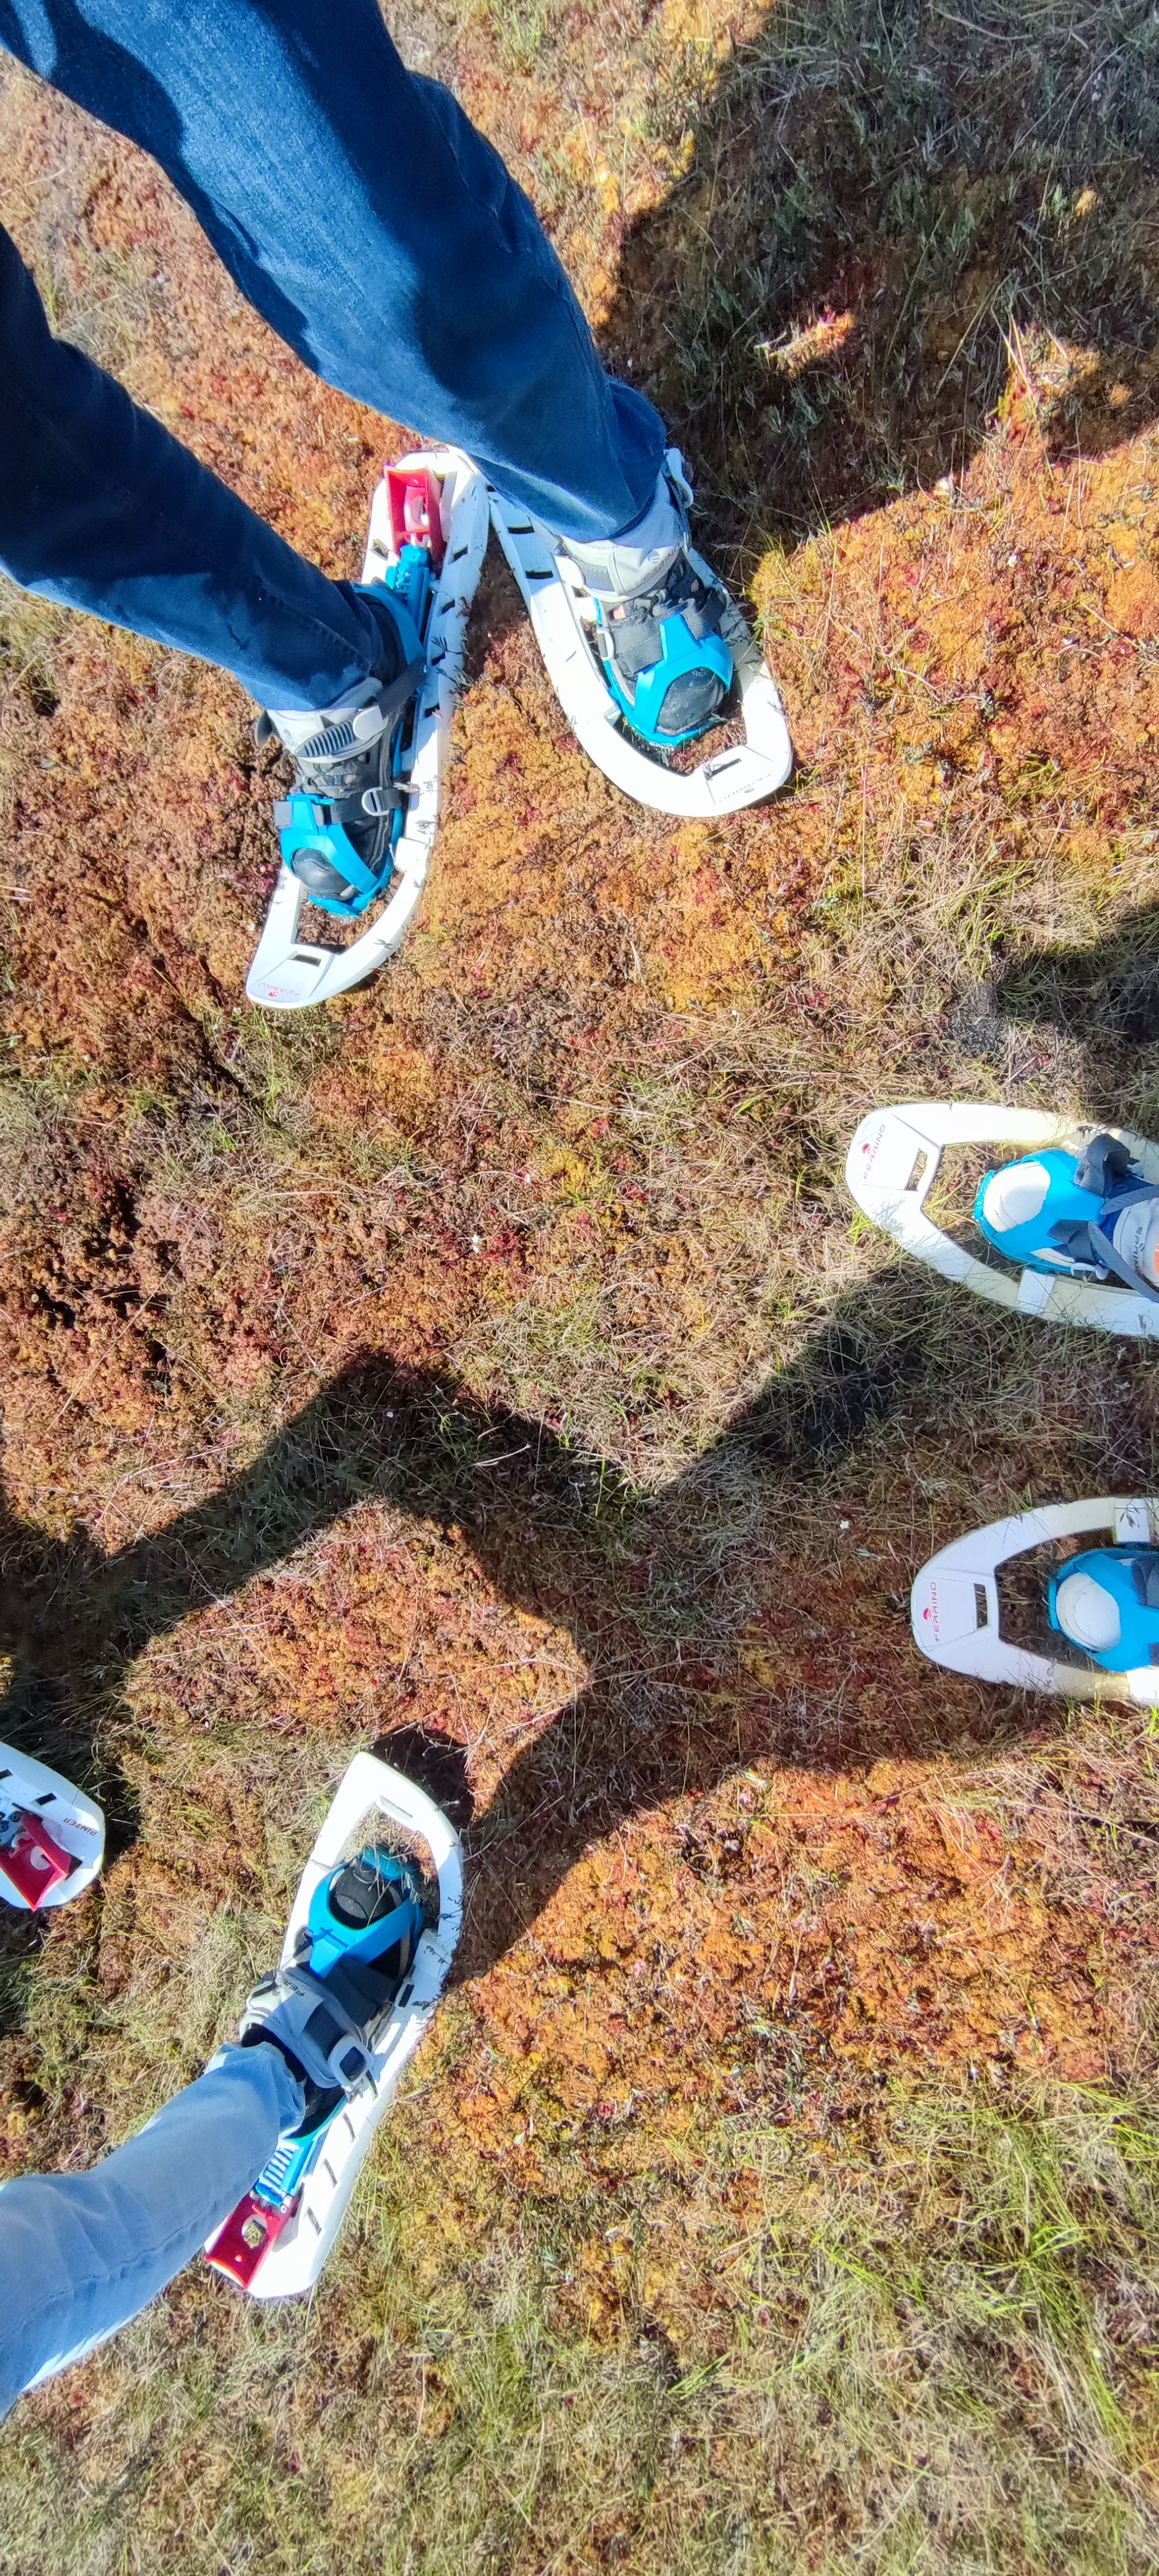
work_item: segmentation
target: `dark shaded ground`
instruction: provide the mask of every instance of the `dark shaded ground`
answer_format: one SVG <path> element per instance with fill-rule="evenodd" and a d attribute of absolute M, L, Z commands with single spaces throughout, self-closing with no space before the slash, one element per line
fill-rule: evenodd
<path fill-rule="evenodd" d="M 860 1726 L 856 1696 L 834 1721 L 794 1721 L 791 1698 L 738 1680 L 736 1650 L 759 1602 L 783 1588 L 804 1614 L 811 1569 L 797 1554 L 810 1486 L 822 1496 L 856 1461 L 867 1436 L 900 1417 L 887 1445 L 894 1459 L 937 1415 L 945 1352 L 945 1296 L 918 1273 L 898 1270 L 843 1300 L 795 1358 L 684 1475 L 651 1497 L 635 1492 L 614 1464 L 501 1406 L 486 1406 L 450 1376 L 398 1367 L 382 1352 L 355 1358 L 221 1491 L 144 1542 L 107 1558 L 80 1537 L 57 1548 L 13 1522 L 5 1533 L 3 1651 L 14 1660 L 0 1731 L 91 1779 L 95 1745 L 112 1752 L 128 1718 L 119 1701 L 119 1680 L 150 1643 L 285 1559 L 371 1497 L 464 1542 L 494 1596 L 571 1634 L 591 1684 L 518 1754 L 468 1836 L 477 1894 L 460 1974 L 483 1974 L 526 1932 L 582 1854 L 636 1814 L 715 1786 L 752 1763 L 848 1767 L 977 1745 L 1035 1719 L 1005 1694 L 947 1696 L 943 1676 L 922 1684 L 905 1631 L 904 1588 L 896 1604 L 890 1649 L 908 1669 L 891 1724 Z M 1153 1403 L 1144 1361 L 1134 1402 L 1103 1432 L 1097 1479 L 1106 1489 L 1145 1489 L 1150 1479 Z M 460 1752 L 420 1724 L 382 1738 L 383 1751 L 466 1814 L 474 1802 Z M 857 1634 L 857 1609 L 820 1574 L 808 1626 L 839 1672 L 881 1641 Z M 101 1781 L 112 1808 L 111 1857 L 134 1826 L 114 1773 Z M 982 1356 L 978 1319 L 963 1316 L 951 1401 L 962 1402 L 961 1346 Z M 1082 1477 L 1091 1434 L 1075 1429 L 1075 1474 Z"/>
<path fill-rule="evenodd" d="M 696 147 L 686 176 L 624 231 L 617 293 L 603 334 L 612 362 L 655 392 L 703 479 L 717 529 L 743 551 L 776 528 L 787 544 L 967 465 L 1006 383 L 1013 335 L 1053 334 L 1090 356 L 1042 399 L 1042 424 L 1052 454 L 1092 456 L 1151 423 L 1159 396 L 1159 263 L 1155 169 L 1159 138 L 1159 42 L 1152 10 L 1133 1 L 1033 16 L 998 4 L 981 19 L 917 0 L 883 10 L 867 0 L 807 0 L 786 19 L 777 9 L 722 67 L 692 124 Z"/>

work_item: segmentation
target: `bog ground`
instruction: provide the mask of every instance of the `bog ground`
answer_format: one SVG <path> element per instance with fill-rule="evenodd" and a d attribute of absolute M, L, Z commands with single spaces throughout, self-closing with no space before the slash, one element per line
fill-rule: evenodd
<path fill-rule="evenodd" d="M 1003 1698 L 918 1666 L 908 1639 L 908 1580 L 933 1545 L 1033 1498 L 1154 1489 L 1155 1360 L 1144 1348 L 1056 1336 L 958 1299 L 856 1223 L 840 1177 L 849 1132 L 875 1099 L 947 1092 L 1070 1107 L 1159 1133 L 1156 22 L 1140 7 L 878 8 L 837 0 L 731 17 L 713 0 L 628 8 L 447 4 L 398 12 L 408 58 L 456 85 L 533 192 L 617 367 L 657 390 L 698 479 L 704 539 L 759 610 L 801 758 L 784 800 L 714 828 L 630 809 L 576 753 L 494 553 L 479 597 L 447 819 L 416 934 L 376 986 L 298 1022 L 250 1011 L 243 978 L 272 873 L 276 770 L 231 682 L 125 636 L 5 591 L 2 732 L 5 1734 L 99 1790 L 112 1824 L 104 1887 L 44 1927 L 2 1931 L 1 2170 L 90 2160 L 196 2070 L 275 1946 L 302 1852 L 351 1749 L 377 1742 L 441 1793 L 466 1830 L 471 1897 L 460 1975 L 311 2306 L 261 2315 L 200 2268 L 92 2364 L 23 2404 L 0 2440 L 0 2569 L 68 2576 L 337 2576 L 706 2576 L 1143 2571 L 1158 2547 L 1159 2095 L 1155 2081 L 1156 1746 L 1144 1718 Z M 54 315 L 289 537 L 336 572 L 356 569 L 372 477 L 405 433 L 314 382 L 236 297 L 190 217 L 144 160 L 11 70 L 0 94 L 0 203 Z"/>

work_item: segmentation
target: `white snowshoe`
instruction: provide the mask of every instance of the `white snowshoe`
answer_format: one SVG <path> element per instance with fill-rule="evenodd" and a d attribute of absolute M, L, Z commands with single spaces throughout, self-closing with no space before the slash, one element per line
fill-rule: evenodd
<path fill-rule="evenodd" d="M 436 449 L 411 455 L 385 468 L 373 500 L 362 583 L 380 584 L 412 610 L 425 653 L 426 670 L 396 734 L 391 795 L 398 791 L 396 825 L 382 864 L 371 874 L 358 864 L 347 834 L 304 794 L 294 794 L 278 811 L 283 862 L 246 984 L 247 998 L 270 1009 L 293 1010 L 317 1005 L 363 982 L 397 950 L 414 916 L 426 879 L 437 826 L 469 613 L 483 561 L 489 528 L 487 491 L 479 470 L 456 449 Z M 302 908 L 309 900 L 342 919 L 355 920 L 381 900 L 382 908 L 371 925 L 345 949 L 298 939 Z M 310 878 L 340 889 L 337 901 L 316 892 Z M 299 876 L 294 867 L 316 847 L 316 865 Z"/>
<path fill-rule="evenodd" d="M 911 1588 L 911 1618 L 914 1639 L 925 1657 L 951 1670 L 990 1682 L 1080 1699 L 1109 1698 L 1159 1708 L 1159 1583 L 1159 1499 L 1103 1498 L 1047 1507 L 975 1530 L 942 1550 L 924 1565 Z M 1052 1552 L 1043 1576 L 1041 1617 L 1003 1607 L 999 1572 L 1009 1561 L 1043 1547 Z M 1092 1549 L 1061 1554 L 1059 1542 L 1088 1535 L 1098 1541 Z M 1022 1630 L 1021 1643 L 1009 1633 L 1016 1622 Z"/>
<path fill-rule="evenodd" d="M 373 2136 L 429 2024 L 445 1985 L 462 1924 L 462 1874 L 459 1838 L 446 1817 L 427 1795 L 369 1752 L 356 1756 L 343 1778 L 306 1864 L 287 1926 L 279 1969 L 290 1982 L 326 1940 L 340 1957 L 347 1941 L 355 1959 L 366 1936 L 342 1930 L 348 1918 L 327 1911 L 328 1893 L 344 1864 L 367 1862 L 398 1879 L 399 1924 L 405 1941 L 402 1978 L 369 2037 L 363 2072 L 330 2115 L 305 2138 L 283 2139 L 250 2192 L 205 2246 L 210 2263 L 263 2301 L 302 2295 L 314 2285 L 334 2244 Z M 382 1850 L 398 1840 L 399 1828 L 409 1844 L 424 1845 L 431 1866 Z M 423 1881 L 433 1897 L 437 1880 L 437 1922 L 424 1922 Z"/>
<path fill-rule="evenodd" d="M 99 1872 L 104 1852 L 105 1826 L 101 1808 L 52 1769 L 0 1741 L 0 1899 L 17 1909 L 41 1912 L 65 1904 L 86 1891 Z"/>
<path fill-rule="evenodd" d="M 845 1180 L 858 1206 L 909 1253 L 986 1300 L 1050 1321 L 1143 1337 L 1159 1335 L 1159 1294 L 1144 1274 L 1159 1203 L 1159 1146 L 1127 1130 L 1111 1130 L 1045 1114 L 978 1103 L 918 1102 L 873 1111 L 860 1122 L 849 1148 Z M 936 1226 L 924 1208 L 945 1151 L 979 1144 L 1014 1146 L 1022 1157 L 987 1174 L 977 1196 L 974 1218 L 999 1259 L 982 1260 Z M 1127 1246 L 1137 1247 L 1143 1271 L 1126 1258 Z"/>
<path fill-rule="evenodd" d="M 785 784 L 793 767 L 793 749 L 782 701 L 760 648 L 735 602 L 706 561 L 688 545 L 682 550 L 691 573 L 713 601 L 714 627 L 732 659 L 732 696 L 721 717 L 734 705 L 744 722 L 746 741 L 715 752 L 687 774 L 665 764 L 663 737 L 640 716 L 635 728 L 627 720 L 627 700 L 608 685 L 615 663 L 601 658 L 595 644 L 597 610 L 587 598 L 578 566 L 546 527 L 487 487 L 493 526 L 526 604 L 546 668 L 568 722 L 587 755 L 622 792 L 644 806 L 680 817 L 716 818 L 772 796 Z M 682 461 L 674 449 L 665 460 L 674 481 L 687 493 Z"/>

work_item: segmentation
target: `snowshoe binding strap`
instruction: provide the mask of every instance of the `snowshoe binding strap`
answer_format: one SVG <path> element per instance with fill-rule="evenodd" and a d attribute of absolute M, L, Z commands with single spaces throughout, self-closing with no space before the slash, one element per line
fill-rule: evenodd
<path fill-rule="evenodd" d="M 348 796 L 329 798 L 311 794 L 308 798 L 317 828 L 327 830 L 335 826 L 389 818 L 396 812 L 406 812 L 408 800 L 406 790 L 396 784 L 384 785 L 380 783 Z M 275 829 L 288 829 L 293 822 L 293 802 L 289 799 L 276 801 L 273 810 Z"/>
<path fill-rule="evenodd" d="M 367 748 L 387 726 L 392 723 L 418 692 L 425 669 L 425 658 L 421 655 L 408 663 L 395 679 L 378 690 L 364 705 L 302 744 L 293 755 L 302 764 L 338 759 Z"/>
<path fill-rule="evenodd" d="M 1102 1220 L 1087 1227 L 1092 1255 L 1104 1268 L 1134 1292 L 1159 1305 L 1159 1291 L 1142 1278 L 1138 1271 L 1119 1254 L 1107 1230 L 1107 1222 L 1114 1224 L 1129 1205 L 1159 1204 L 1159 1187 L 1144 1182 L 1124 1143 L 1103 1130 L 1091 1139 L 1075 1168 L 1075 1184 L 1103 1199 Z"/>
<path fill-rule="evenodd" d="M 1141 1175 L 1123 1142 L 1103 1130 L 1090 1139 L 1075 1166 L 1075 1185 L 1105 1200 L 1117 1195 L 1116 1185 L 1141 1181 Z"/>
<path fill-rule="evenodd" d="M 733 658 L 721 631 L 728 604 L 727 594 L 714 583 L 705 583 L 683 554 L 670 568 L 662 585 L 652 592 L 635 595 L 609 609 L 601 607 L 593 638 L 611 691 L 636 733 L 659 749 L 671 749 L 693 740 L 723 714 L 733 683 Z"/>
<path fill-rule="evenodd" d="M 240 2028 L 243 2042 L 272 2038 L 298 2062 L 306 2076 L 321 2090 L 351 2091 L 368 2073 L 374 2055 L 367 2037 L 367 2013 L 364 2005 L 360 2017 L 347 2008 L 330 1983 L 302 1964 L 278 1967 L 256 1985 Z M 378 2014 L 388 2009 L 393 1990 L 388 1986 L 378 2000 Z"/>

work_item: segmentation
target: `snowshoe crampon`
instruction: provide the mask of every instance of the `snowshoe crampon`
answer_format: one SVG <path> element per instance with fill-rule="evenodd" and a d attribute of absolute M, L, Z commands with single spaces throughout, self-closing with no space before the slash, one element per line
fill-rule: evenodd
<path fill-rule="evenodd" d="M 396 951 L 411 923 L 425 883 L 437 825 L 469 613 L 490 529 L 486 488 L 478 469 L 456 449 L 417 452 L 386 468 L 375 492 L 362 581 L 399 592 L 415 619 L 425 653 L 424 677 L 397 730 L 393 759 L 394 781 L 401 793 L 395 830 L 380 873 L 372 881 L 347 846 L 337 855 L 309 797 L 294 793 L 278 811 L 283 862 L 245 988 L 249 999 L 268 1008 L 291 1011 L 324 1002 L 364 981 Z M 344 949 L 298 939 L 301 911 L 312 895 L 310 874 L 350 880 L 343 904 L 322 902 L 322 907 L 354 920 L 379 900 L 383 905 L 370 927 Z M 293 865 L 316 841 L 321 867 L 300 876 Z"/>
<path fill-rule="evenodd" d="M 1110 1274 L 1117 1256 L 1103 1229 L 1080 1224 L 1084 1204 L 1107 1224 L 1132 1203 L 1159 1203 L 1159 1146 L 1126 1130 L 1109 1130 L 1046 1114 L 979 1103 L 917 1102 L 874 1111 L 860 1121 L 845 1162 L 847 1186 L 859 1207 L 906 1251 L 984 1299 L 1045 1320 L 1141 1337 L 1159 1335 L 1159 1298 L 1144 1282 Z M 979 1145 L 1000 1145 L 1025 1158 L 1019 1199 L 1017 1162 L 992 1171 L 978 1194 L 976 1218 L 997 1258 L 980 1258 L 933 1223 L 925 1205 L 945 1154 Z M 1121 1163 L 1125 1179 L 1109 1172 L 1104 1186 L 1118 1196 L 1078 1191 L 1074 1185 L 1099 1148 L 1101 1162 Z M 987 1218 L 988 1204 L 1006 1221 L 999 1230 Z M 1019 1224 L 1023 1204 L 1036 1210 L 1031 1219 Z"/>
<path fill-rule="evenodd" d="M 1159 1605 L 1159 1499 L 1102 1498 L 1048 1507 L 979 1528 L 941 1551 L 920 1570 L 911 1590 L 911 1621 L 916 1644 L 931 1661 L 986 1681 L 1080 1699 L 1111 1698 L 1159 1708 Z M 1037 1569 L 1016 1562 L 1042 1550 Z M 1094 1544 L 1073 1551 L 1064 1544 L 1077 1538 Z"/>
<path fill-rule="evenodd" d="M 689 546 L 685 552 L 693 574 L 721 600 L 719 633 L 731 656 L 734 686 L 720 719 L 739 714 L 747 739 L 720 749 L 687 773 L 668 766 L 659 748 L 650 749 L 625 720 L 625 711 L 609 684 L 579 604 L 583 586 L 555 538 L 543 525 L 488 487 L 492 524 L 526 604 L 549 677 L 568 722 L 582 748 L 614 785 L 639 804 L 680 817 L 714 818 L 771 797 L 785 784 L 793 767 L 793 749 L 783 705 L 762 653 L 739 609 L 707 562 Z M 673 451 L 668 464 L 683 479 L 681 463 Z"/>
<path fill-rule="evenodd" d="M 101 1808 L 49 1767 L 17 1751 L 14 1747 L 0 1742 L 0 1899 L 17 1909 L 41 1912 L 68 1902 L 85 1891 L 98 1874 L 103 1856 L 105 1827 Z"/>
<path fill-rule="evenodd" d="M 446 1982 L 462 1923 L 462 1874 L 459 1838 L 446 1817 L 427 1795 L 378 1758 L 364 1752 L 353 1760 L 338 1789 L 300 1880 L 283 1943 L 281 1965 L 291 1969 L 300 1956 L 302 1934 L 312 1933 L 312 1956 L 321 1963 L 320 1940 L 339 1938 L 339 1927 L 326 1922 L 326 1891 L 341 1863 L 369 1859 L 401 1838 L 426 1852 L 421 1865 L 406 1856 L 392 1863 L 403 1903 L 413 1896 L 420 1879 L 437 1891 L 437 1921 L 409 1935 L 401 1981 L 372 2034 L 368 2072 L 322 2125 L 305 2138 L 282 2140 L 250 2192 L 205 2246 L 209 2262 L 261 2300 L 300 2296 L 315 2284 L 339 2232 L 361 2166 L 403 2073 L 427 2029 Z"/>

